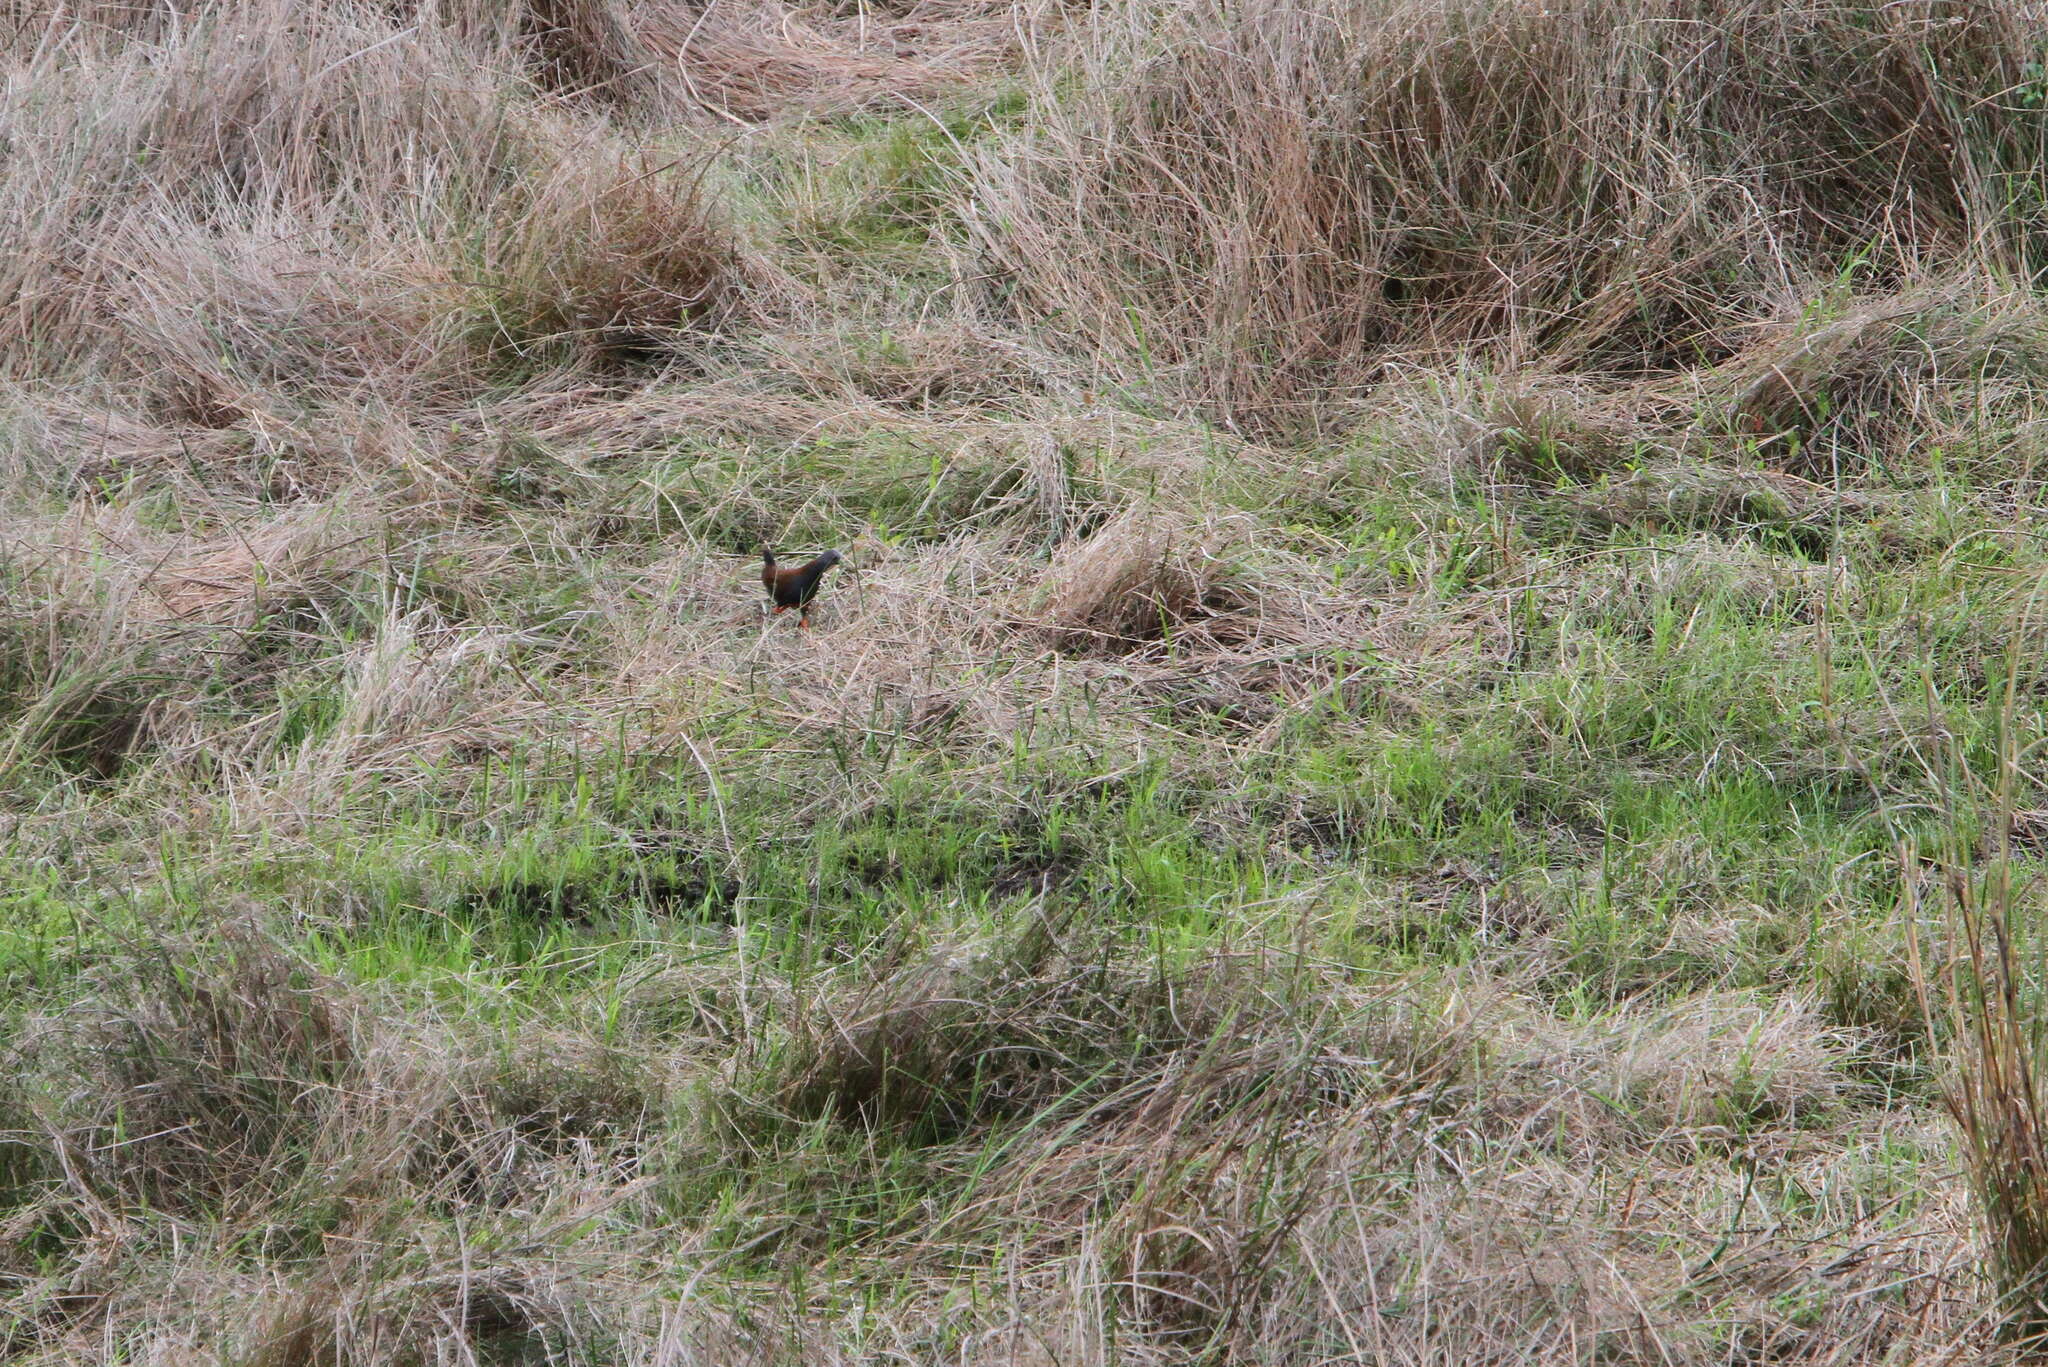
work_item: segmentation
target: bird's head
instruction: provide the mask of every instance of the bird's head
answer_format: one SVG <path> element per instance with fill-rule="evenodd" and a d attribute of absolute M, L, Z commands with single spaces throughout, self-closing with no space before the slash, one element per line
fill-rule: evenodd
<path fill-rule="evenodd" d="M 818 557 L 817 563 L 821 570 L 841 563 L 845 557 L 836 549 L 828 549 Z"/>

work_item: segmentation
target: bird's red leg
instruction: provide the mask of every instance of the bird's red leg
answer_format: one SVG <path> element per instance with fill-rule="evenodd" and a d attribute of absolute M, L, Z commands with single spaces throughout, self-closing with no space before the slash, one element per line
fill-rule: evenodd
<path fill-rule="evenodd" d="M 788 610 L 786 606 L 782 605 L 777 605 L 772 611 L 771 616 L 776 615 L 780 615 Z"/>

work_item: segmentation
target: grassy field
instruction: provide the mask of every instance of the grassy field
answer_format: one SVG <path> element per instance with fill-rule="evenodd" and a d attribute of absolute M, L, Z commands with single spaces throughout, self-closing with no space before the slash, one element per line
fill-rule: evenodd
<path fill-rule="evenodd" d="M 2041 0 L 1561 0 L 844 0 L 18 0 L 0 20 L 0 1359 L 29 1364 L 1524 1364 L 1973 1363 L 2029 1359 L 2048 1324 L 2048 1110 L 2036 1099 L 2048 824 L 2048 9 Z M 759 545 L 846 551 L 805 630 L 762 614 Z"/>

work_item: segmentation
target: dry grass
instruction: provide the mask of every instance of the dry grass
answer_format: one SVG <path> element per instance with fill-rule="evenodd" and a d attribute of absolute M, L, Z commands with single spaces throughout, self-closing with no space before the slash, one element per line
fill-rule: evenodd
<path fill-rule="evenodd" d="M 0 49 L 0 531 L 0 1351 L 26 1364 L 1055 1363 L 1925 1363 L 2019 1359 L 2038 1312 L 2038 1136 L 2025 938 L 2041 845 L 2038 591 L 2048 325 L 2027 273 L 2041 266 L 2039 6 L 1509 6 L 1393 0 L 1229 7 L 528 0 L 520 3 L 18 5 Z M 845 550 L 807 632 L 763 618 L 757 546 Z M 2016 876 L 1941 926 L 1929 890 L 1993 846 Z"/>
<path fill-rule="evenodd" d="M 23 154 L 10 159 L 0 198 L 20 233 L 0 295 L 14 324 L 0 339 L 0 370 L 16 382 L 117 383 L 158 419 L 216 429 L 262 424 L 289 429 L 306 409 L 332 403 L 459 404 L 502 369 L 507 349 L 538 365 L 601 361 L 621 348 L 652 349 L 729 310 L 745 267 L 701 200 L 689 153 L 653 159 L 617 129 L 559 106 L 531 106 L 503 71 L 481 70 L 451 31 L 422 23 L 403 27 L 371 8 L 266 6 L 200 11 L 153 43 L 99 44 L 92 29 L 61 31 L 10 66 L 6 98 Z"/>
<path fill-rule="evenodd" d="M 673 6 L 645 25 L 645 41 L 659 61 L 675 71 L 688 101 L 709 114 L 742 125 L 788 114 L 848 112 L 877 105 L 916 106 L 954 93 L 976 77 L 993 73 L 1013 54 L 1021 34 L 1033 26 L 1036 4 L 1020 6 L 977 0 L 920 0 L 906 5 L 797 5 L 749 2 Z"/>
<path fill-rule="evenodd" d="M 1030 601 L 1033 616 L 1063 650 L 1116 652 L 1170 635 L 1191 624 L 1199 614 L 1220 609 L 1224 538 L 1221 529 L 1176 525 L 1170 514 L 1142 508 L 1127 512 L 1061 552 L 1048 566 Z"/>
<path fill-rule="evenodd" d="M 1739 350 L 1750 326 L 1773 318 L 1851 265 L 1893 282 L 1958 253 L 2024 274 L 2042 263 L 2040 206 L 2018 187 L 2042 165 L 2048 120 L 2018 99 L 2024 58 L 2045 17 L 2030 5 L 1866 11 L 1756 5 L 1592 3 L 1555 8 L 1334 0 L 1254 9 L 1133 5 L 1103 12 L 1088 47 L 1084 90 L 1067 95 L 1059 68 L 1047 71 L 1031 128 L 982 164 L 970 213 L 978 245 L 1018 313 L 1096 348 L 1113 376 L 1153 384 L 1232 421 L 1312 420 L 1318 394 L 1373 384 L 1387 364 L 1479 347 L 1512 366 L 1635 372 L 1684 366 Z"/>

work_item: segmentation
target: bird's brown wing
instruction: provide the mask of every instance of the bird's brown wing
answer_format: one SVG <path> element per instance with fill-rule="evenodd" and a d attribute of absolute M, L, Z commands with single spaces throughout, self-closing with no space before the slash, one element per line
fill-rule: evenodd
<path fill-rule="evenodd" d="M 797 606 L 800 602 L 802 586 L 801 581 L 802 571 L 800 567 L 764 571 L 763 581 L 774 601 L 784 607 Z"/>

